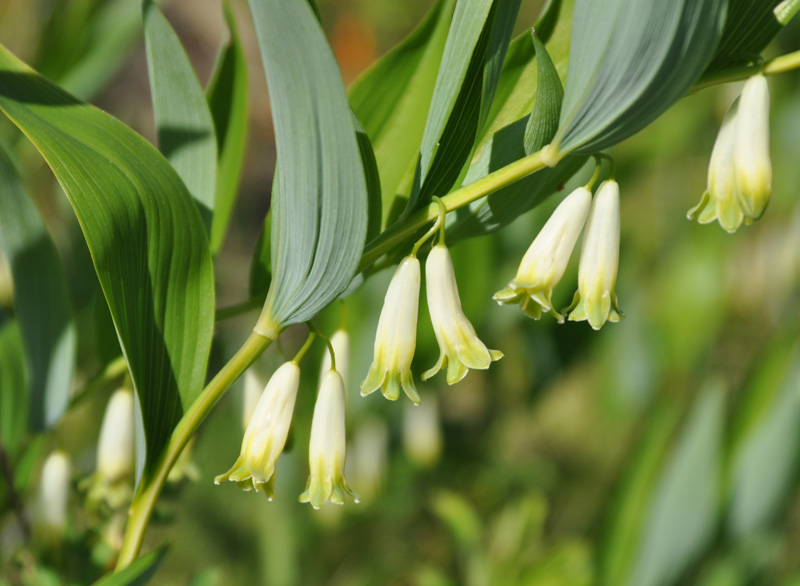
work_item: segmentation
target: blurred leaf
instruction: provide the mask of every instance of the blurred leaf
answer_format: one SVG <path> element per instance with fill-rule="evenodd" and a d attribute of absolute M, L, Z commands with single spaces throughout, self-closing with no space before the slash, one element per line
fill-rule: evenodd
<path fill-rule="evenodd" d="M 85 237 L 123 349 L 142 411 L 148 462 L 155 460 L 185 408 L 191 404 L 203 386 L 212 333 L 214 300 L 213 279 L 208 243 L 198 210 L 177 174 L 152 146 L 126 126 L 96 108 L 79 102 L 34 72 L 1 47 L 0 52 L 0 109 L 29 136 L 51 167 L 74 208 Z"/>
<path fill-rule="evenodd" d="M 458 180 L 464 166 L 470 157 L 481 129 L 486 120 L 497 83 L 519 6 L 519 0 L 464 0 L 457 3 L 438 74 L 423 135 L 411 193 L 405 213 L 410 213 L 430 202 L 432 196 L 446 194 Z"/>
<path fill-rule="evenodd" d="M 607 2 L 576 0 L 568 75 L 559 129 L 554 144 L 561 153 L 593 153 L 609 147 L 636 133 L 658 117 L 689 90 L 710 62 L 722 34 L 727 4 L 724 0 L 655 2 L 642 2 L 638 0 L 611 0 Z"/>
<path fill-rule="evenodd" d="M 364 244 L 368 220 L 368 191 L 350 108 L 335 58 L 313 11 L 305 0 L 270 0 L 250 3 L 270 93 L 278 155 L 272 198 L 272 283 L 258 329 L 271 336 L 281 327 L 310 319 L 343 292 L 355 274 Z"/>
<path fill-rule="evenodd" d="M 128 58 L 141 32 L 141 12 L 136 3 L 130 0 L 109 0 L 99 4 L 87 24 L 82 24 L 81 33 L 86 39 L 83 51 L 79 59 L 58 78 L 58 83 L 62 88 L 83 100 L 89 100 L 106 84 Z M 75 37 L 68 39 L 74 43 Z"/>
<path fill-rule="evenodd" d="M 271 211 L 266 217 L 256 245 L 256 249 L 252 259 L 250 273 L 250 289 L 250 298 L 265 297 L 270 287 L 272 273 L 271 270 L 271 240 L 270 236 L 271 216 Z"/>
<path fill-rule="evenodd" d="M 445 491 L 441 491 L 435 495 L 431 503 L 433 511 L 436 515 L 451 531 L 459 546 L 468 553 L 479 547 L 482 531 L 482 525 L 477 513 L 472 505 L 456 493 Z"/>
<path fill-rule="evenodd" d="M 403 178 L 412 166 L 417 156 L 425 125 L 426 118 L 444 48 L 455 0 L 438 0 L 424 20 L 414 32 L 370 67 L 350 88 L 349 96 L 354 112 L 371 140 L 380 175 L 383 228 L 390 222 L 389 215 L 392 210 L 402 210 L 405 201 L 395 205 Z"/>
<path fill-rule="evenodd" d="M 800 442 L 800 347 L 789 342 L 784 335 L 764 353 L 764 361 L 747 387 L 742 401 L 735 412 L 731 445 L 729 489 L 730 493 L 727 527 L 732 537 L 740 539 L 758 532 L 774 521 L 795 482 Z M 792 337 L 796 339 L 796 332 L 792 332 Z"/>
<path fill-rule="evenodd" d="M 39 468 L 47 442 L 47 437 L 43 434 L 40 435 L 34 436 L 32 440 L 25 445 L 20 455 L 16 457 L 13 463 L 14 485 L 17 494 L 25 494 L 34 472 Z M 4 510 L 10 505 L 8 497 L 6 481 L 0 483 L 0 511 Z"/>
<path fill-rule="evenodd" d="M 665 465 L 661 471 L 649 505 L 635 563 L 627 583 L 638 586 L 650 586 L 674 584 L 684 571 L 701 556 L 713 536 L 718 517 L 718 498 L 722 467 L 722 450 L 725 415 L 724 391 L 719 382 L 711 382 L 701 391 L 679 433 Z"/>
<path fill-rule="evenodd" d="M 217 147 L 214 124 L 204 92 L 190 61 L 178 37 L 161 11 L 151 0 L 141 0 L 143 22 L 151 93 L 157 129 L 159 149 L 176 171 L 198 204 L 206 228 L 210 229 L 215 202 L 217 155 Z"/>
<path fill-rule="evenodd" d="M 230 33 L 230 39 L 220 50 L 207 92 L 207 97 L 216 132 L 218 161 L 217 160 L 216 190 L 214 198 L 214 210 L 210 235 L 210 243 L 212 254 L 216 253 L 222 245 L 230 220 L 238 190 L 245 156 L 247 137 L 249 106 L 247 62 L 230 3 L 226 2 L 224 6 L 225 19 Z"/>
<path fill-rule="evenodd" d="M 16 321 L 10 321 L 3 324 L 0 328 L 0 381 L 0 438 L 7 453 L 13 458 L 19 448 L 27 430 L 29 404 L 25 373 L 25 360 L 21 335 Z"/>
<path fill-rule="evenodd" d="M 780 0 L 764 0 L 757 2 L 750 0 L 729 0 L 728 14 L 722 38 L 717 48 L 712 62 L 705 71 L 709 73 L 721 68 L 733 65 L 745 64 L 756 60 L 759 54 L 782 28 L 782 24 L 775 15 L 774 9 L 780 4 Z"/>
<path fill-rule="evenodd" d="M 48 429 L 57 423 L 65 411 L 69 401 L 75 362 L 77 337 L 65 274 L 58 253 L 35 205 L 26 191 L 5 149 L 0 146 L 0 234 L 9 258 L 14 282 L 14 304 L 25 349 L 30 394 L 28 414 L 30 427 L 34 432 Z"/>
<path fill-rule="evenodd" d="M 155 550 L 138 558 L 123 570 L 105 576 L 95 582 L 95 586 L 142 586 L 147 583 L 156 571 L 168 549 L 165 545 Z"/>

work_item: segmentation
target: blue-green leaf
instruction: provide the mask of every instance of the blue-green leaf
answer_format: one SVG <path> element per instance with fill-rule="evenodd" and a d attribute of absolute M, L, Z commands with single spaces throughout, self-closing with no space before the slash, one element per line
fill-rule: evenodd
<path fill-rule="evenodd" d="M 247 63 L 244 51 L 230 4 L 226 2 L 224 12 L 227 25 L 230 32 L 230 38 L 220 51 L 207 92 L 207 97 L 216 132 L 218 161 L 214 207 L 210 236 L 211 253 L 216 253 L 222 245 L 230 220 L 239 186 L 244 159 L 247 137 L 249 106 Z"/>
<path fill-rule="evenodd" d="M 0 146 L 0 234 L 9 258 L 14 284 L 14 303 L 26 351 L 26 360 L 30 381 L 29 417 L 32 431 L 40 431 L 53 426 L 63 414 L 69 401 L 74 368 L 77 339 L 66 279 L 57 251 L 34 203 L 26 192 L 21 180 L 4 148 Z"/>
<path fill-rule="evenodd" d="M 159 8 L 150 0 L 142 0 L 142 15 L 151 92 L 156 122 L 159 148 L 178 174 L 197 203 L 206 226 L 210 228 L 216 188 L 217 146 L 214 124 L 204 92 L 180 40 Z"/>
<path fill-rule="evenodd" d="M 29 137 L 51 167 L 73 207 L 87 243 L 104 294 L 108 304 L 139 401 L 147 446 L 147 462 L 154 462 L 186 407 L 192 403 L 203 386 L 213 327 L 214 296 L 213 275 L 207 237 L 197 207 L 176 172 L 150 144 L 116 119 L 60 90 L 0 47 L 0 109 Z"/>
<path fill-rule="evenodd" d="M 720 40 L 725 20 L 727 4 L 726 0 L 676 0 L 668 2 L 645 2 L 638 0 L 611 0 L 604 2 L 589 0 L 576 0 L 570 53 L 569 70 L 559 128 L 554 144 L 553 158 L 571 152 L 590 154 L 611 146 L 634 134 L 659 116 L 690 89 L 708 65 Z"/>
<path fill-rule="evenodd" d="M 257 330 L 272 338 L 287 324 L 308 320 L 343 292 L 355 274 L 363 248 L 368 224 L 368 190 L 351 111 L 335 59 L 313 10 L 305 0 L 253 0 L 250 4 L 270 94 L 278 155 L 272 198 L 272 283 Z"/>

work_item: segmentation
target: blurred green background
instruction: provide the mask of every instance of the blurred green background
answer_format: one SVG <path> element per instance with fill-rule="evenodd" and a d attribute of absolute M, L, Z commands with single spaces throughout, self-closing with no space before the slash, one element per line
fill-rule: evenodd
<path fill-rule="evenodd" d="M 594 333 L 586 323 L 533 322 L 513 308 L 496 306 L 490 297 L 514 275 L 521 256 L 558 201 L 553 197 L 500 233 L 455 245 L 452 250 L 464 308 L 482 339 L 506 355 L 487 372 L 471 372 L 463 382 L 448 388 L 440 376 L 419 385 L 423 407 L 387 402 L 377 393 L 361 399 L 357 390 L 371 360 L 374 333 L 390 271 L 378 274 L 344 304 L 351 346 L 348 382 L 348 480 L 363 502 L 316 511 L 296 501 L 307 477 L 307 447 L 321 345 L 306 359 L 289 449 L 279 460 L 275 503 L 211 481 L 237 457 L 242 434 L 242 383 L 235 385 L 201 429 L 193 451 L 200 478 L 167 487 L 146 538 L 145 551 L 166 542 L 170 549 L 153 580 L 156 584 L 324 584 L 620 586 L 800 585 L 800 492 L 800 202 L 800 74 L 791 73 L 770 79 L 774 194 L 761 221 L 730 236 L 717 225 L 701 226 L 684 219 L 705 188 L 708 161 L 718 126 L 738 87 L 725 85 L 685 98 L 650 127 L 613 150 L 622 196 L 622 233 L 618 294 L 626 319 Z M 132 0 L 1 0 L 0 41 L 44 74 L 110 112 L 153 141 L 155 134 L 136 2 Z M 43 456 L 57 446 L 69 452 L 75 463 L 68 547 L 58 556 L 38 557 L 22 544 L 5 489 L 0 514 L 0 566 L 8 583 L 85 583 L 101 574 L 118 529 L 110 519 L 101 530 L 81 506 L 78 481 L 91 473 L 102 412 L 113 387 L 98 390 L 69 413 L 51 437 L 41 439 L 26 462 L 32 477 L 22 496 L 31 505 Z M 268 98 L 246 5 L 233 3 L 250 62 L 251 127 L 245 172 L 232 226 L 216 267 L 219 307 L 246 300 L 251 259 L 268 204 L 274 156 Z M 73 213 L 35 149 L 20 140 L 15 152 L 66 266 L 81 327 L 78 389 L 116 352 L 103 346 L 103 320 L 96 279 Z M 321 0 L 323 20 L 347 83 L 412 29 L 430 7 L 430 1 Z M 186 45 L 202 81 L 207 79 L 225 30 L 217 0 L 193 0 L 168 4 L 165 12 Z M 214 371 L 237 349 L 258 316 L 253 312 L 218 324 L 210 371 Z M 415 375 L 432 366 L 438 353 L 422 295 Z M 303 328 L 288 331 L 263 359 L 262 369 L 275 368 L 305 338 Z M 794 21 L 767 50 L 767 56 L 797 49 L 800 27 Z M 577 254 L 556 293 L 557 305 L 567 306 L 576 284 Z M 343 305 L 336 303 L 319 321 L 331 333 L 342 320 Z M 533 24 L 541 3 L 523 2 L 519 31 Z M 0 276 L 0 305 L 9 312 L 8 280 Z M 0 136 L 15 141 L 9 122 L 1 120 Z"/>

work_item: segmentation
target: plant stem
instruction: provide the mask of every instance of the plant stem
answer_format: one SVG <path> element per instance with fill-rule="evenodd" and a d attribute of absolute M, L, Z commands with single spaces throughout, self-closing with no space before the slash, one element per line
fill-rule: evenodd
<path fill-rule="evenodd" d="M 440 198 L 448 212 L 464 206 L 488 194 L 546 167 L 541 158 L 539 151 L 516 161 Z M 400 244 L 426 224 L 437 219 L 441 209 L 437 202 L 433 202 L 426 207 L 420 210 L 401 223 L 394 224 L 366 246 L 358 271 L 359 273 L 370 266 L 384 254 Z"/>
<path fill-rule="evenodd" d="M 783 73 L 792 70 L 800 68 L 800 51 L 796 51 L 778 57 L 769 61 L 765 64 L 751 64 L 724 69 L 702 78 L 690 89 L 689 94 L 717 85 L 746 79 L 755 74 L 761 72 L 766 75 L 771 75 Z"/>
<path fill-rule="evenodd" d="M 180 420 L 152 473 L 147 476 L 131 505 L 128 521 L 115 571 L 120 571 L 129 565 L 136 559 L 142 544 L 146 528 L 158 497 L 170 470 L 197 429 L 218 400 L 231 385 L 274 340 L 253 332 L 230 360 L 209 383 Z"/>

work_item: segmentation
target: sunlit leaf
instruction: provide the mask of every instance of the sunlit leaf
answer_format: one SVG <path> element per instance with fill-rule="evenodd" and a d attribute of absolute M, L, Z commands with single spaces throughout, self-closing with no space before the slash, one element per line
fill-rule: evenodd
<path fill-rule="evenodd" d="M 148 463 L 157 457 L 184 409 L 191 404 L 202 388 L 212 334 L 214 301 L 213 276 L 207 238 L 197 207 L 176 172 L 152 146 L 124 125 L 98 109 L 82 103 L 44 79 L 0 47 L 0 109 L 23 130 L 48 162 L 73 206 L 85 238 L 125 355 L 143 417 Z"/>
<path fill-rule="evenodd" d="M 249 109 L 248 79 L 246 58 L 230 3 L 225 3 L 225 18 L 230 34 L 230 40 L 221 48 L 207 92 L 207 97 L 216 132 L 218 161 L 214 202 L 214 210 L 210 235 L 210 242 L 212 253 L 216 253 L 221 246 L 229 224 L 239 186 L 245 155 L 247 136 Z"/>
<path fill-rule="evenodd" d="M 355 274 L 364 244 L 368 220 L 368 189 L 351 112 L 337 64 L 314 12 L 305 0 L 269 0 L 250 3 L 270 95 L 278 156 L 272 196 L 272 284 L 257 330 L 273 338 L 284 325 L 308 320 L 343 292 Z"/>
<path fill-rule="evenodd" d="M 38 431 L 52 427 L 61 418 L 69 401 L 75 361 L 77 337 L 65 274 L 55 247 L 35 205 L 27 193 L 7 153 L 0 146 L 0 235 L 9 258 L 14 284 L 14 303 L 25 348 L 27 368 L 30 384 L 29 415 L 31 430 Z"/>
<path fill-rule="evenodd" d="M 197 202 L 205 224 L 210 228 L 216 188 L 217 144 L 212 116 L 201 85 L 180 40 L 159 8 L 150 0 L 142 0 L 142 15 L 151 92 L 157 129 L 159 149 L 176 171 Z"/>
<path fill-rule="evenodd" d="M 419 27 L 397 46 L 381 58 L 350 87 L 349 98 L 355 113 L 371 140 L 380 174 L 383 227 L 400 213 L 405 205 L 407 194 L 401 194 L 401 184 L 405 175 L 411 170 L 417 157 L 431 99 L 455 3 L 455 0 L 439 0 Z"/>

